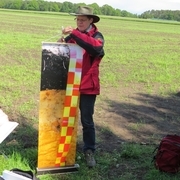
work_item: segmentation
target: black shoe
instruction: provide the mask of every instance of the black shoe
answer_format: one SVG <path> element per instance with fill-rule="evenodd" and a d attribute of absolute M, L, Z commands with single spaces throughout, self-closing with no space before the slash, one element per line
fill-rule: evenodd
<path fill-rule="evenodd" d="M 96 162 L 94 158 L 94 154 L 93 154 L 92 150 L 89 150 L 85 151 L 85 156 L 86 162 L 88 167 L 94 167 L 96 164 Z"/>

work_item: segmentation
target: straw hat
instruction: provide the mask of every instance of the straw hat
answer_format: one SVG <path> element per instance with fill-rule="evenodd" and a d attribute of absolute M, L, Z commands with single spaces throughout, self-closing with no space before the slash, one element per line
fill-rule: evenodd
<path fill-rule="evenodd" d="M 100 19 L 98 16 L 93 14 L 93 9 L 89 7 L 85 6 L 83 7 L 79 6 L 76 13 L 70 13 L 70 15 L 78 16 L 82 16 L 80 15 L 85 16 L 91 16 L 93 19 L 93 23 L 97 23 Z"/>

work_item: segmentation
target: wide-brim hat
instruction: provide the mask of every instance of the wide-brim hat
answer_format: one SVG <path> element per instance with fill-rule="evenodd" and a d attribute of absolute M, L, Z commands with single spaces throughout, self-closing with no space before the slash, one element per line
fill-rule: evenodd
<path fill-rule="evenodd" d="M 85 6 L 81 7 L 83 6 L 79 6 L 76 13 L 70 13 L 70 15 L 79 16 L 89 16 L 93 18 L 93 23 L 97 23 L 100 19 L 98 16 L 93 14 L 93 9 L 89 7 Z"/>

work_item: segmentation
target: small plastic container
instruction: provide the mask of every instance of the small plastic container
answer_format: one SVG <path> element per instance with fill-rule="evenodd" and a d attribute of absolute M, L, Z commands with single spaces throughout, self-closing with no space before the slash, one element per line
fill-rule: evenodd
<path fill-rule="evenodd" d="M 33 180 L 31 179 L 30 179 L 26 177 L 22 176 L 18 174 L 16 174 L 10 171 L 6 170 L 4 170 L 2 176 L 3 179 L 8 180 Z"/>

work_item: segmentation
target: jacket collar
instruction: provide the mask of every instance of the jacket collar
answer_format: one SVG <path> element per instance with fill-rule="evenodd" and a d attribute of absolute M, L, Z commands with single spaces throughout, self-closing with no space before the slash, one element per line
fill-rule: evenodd
<path fill-rule="evenodd" d="M 85 32 L 90 36 L 93 36 L 94 33 L 98 31 L 97 27 L 93 24 L 92 24 L 90 29 L 87 29 L 89 30 Z"/>

